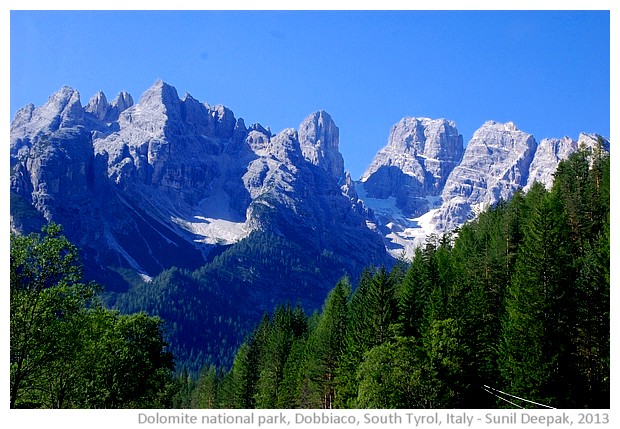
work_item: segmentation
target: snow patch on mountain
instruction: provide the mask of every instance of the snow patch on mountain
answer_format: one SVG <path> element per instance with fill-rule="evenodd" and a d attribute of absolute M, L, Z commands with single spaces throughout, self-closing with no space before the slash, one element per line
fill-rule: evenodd
<path fill-rule="evenodd" d="M 391 196 L 387 198 L 376 198 L 368 197 L 362 182 L 355 182 L 355 189 L 365 206 L 374 213 L 374 220 L 368 220 L 367 224 L 370 229 L 375 231 L 383 237 L 386 249 L 392 257 L 412 259 L 416 248 L 423 244 L 427 237 L 436 232 L 432 219 L 441 203 L 441 196 L 429 196 L 425 197 L 428 206 L 433 208 L 421 216 L 415 217 L 407 217 L 399 207 L 395 197 Z"/>
<path fill-rule="evenodd" d="M 188 231 L 198 236 L 194 241 L 198 243 L 226 245 L 233 244 L 239 241 L 247 236 L 249 232 L 245 226 L 245 222 L 236 222 L 223 219 L 211 218 L 197 215 L 190 219 L 183 219 L 176 217 L 172 217 L 171 220 Z"/>

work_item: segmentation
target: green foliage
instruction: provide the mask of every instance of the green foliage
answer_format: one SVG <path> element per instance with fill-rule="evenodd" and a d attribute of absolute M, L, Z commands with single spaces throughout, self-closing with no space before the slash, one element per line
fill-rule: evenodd
<path fill-rule="evenodd" d="M 347 303 L 350 292 L 350 283 L 345 279 L 340 281 L 327 297 L 323 310 L 316 327 L 310 334 L 308 339 L 305 362 L 303 367 L 301 396 L 300 401 L 303 408 L 333 408 L 336 395 L 336 384 L 335 380 L 345 343 L 347 316 Z"/>
<path fill-rule="evenodd" d="M 222 382 L 223 375 L 221 370 L 216 369 L 214 365 L 205 366 L 198 379 L 195 387 L 192 392 L 190 407 L 196 409 L 204 408 L 209 409 L 216 408 L 219 406 L 220 394 L 220 386 Z"/>
<path fill-rule="evenodd" d="M 366 268 L 352 294 L 348 281 L 340 281 L 325 300 L 322 311 L 307 318 L 300 311 L 296 320 L 289 307 L 277 306 L 271 318 L 266 316 L 239 351 L 233 366 L 220 383 L 220 406 L 237 407 L 322 408 L 488 408 L 507 405 L 483 389 L 484 384 L 541 403 L 570 408 L 609 408 L 609 301 L 610 265 L 609 158 L 597 152 L 580 152 L 560 164 L 552 190 L 535 183 L 527 194 L 518 191 L 510 201 L 501 201 L 451 235 L 430 237 L 406 265 L 402 260 L 391 271 L 385 268 Z"/>
<path fill-rule="evenodd" d="M 103 308 L 94 300 L 98 289 L 96 285 L 82 282 L 82 273 L 76 248 L 61 234 L 60 226 L 51 224 L 43 229 L 44 236 L 33 234 L 22 236 L 11 234 L 10 271 L 10 359 L 11 363 L 10 374 L 11 407 L 62 408 L 118 408 L 167 406 L 173 360 L 163 340 L 161 320 L 141 314 L 123 315 Z"/>
<path fill-rule="evenodd" d="M 270 290 L 268 284 L 253 285 L 255 270 L 271 270 L 275 276 L 304 280 L 275 298 L 282 302 L 321 277 L 312 264 L 288 256 L 283 238 L 270 234 L 258 234 L 238 248 L 230 248 L 197 272 L 169 269 L 150 282 L 137 282 L 129 292 L 114 297 L 121 312 L 105 309 L 98 300 L 99 287 L 83 281 L 76 248 L 63 237 L 58 226 L 49 224 L 42 235 L 11 235 L 11 360 L 10 377 L 11 407 L 78 408 L 487 408 L 506 405 L 481 388 L 486 385 L 541 403 L 568 408 L 607 408 L 610 404 L 610 204 L 609 157 L 599 151 L 581 151 L 560 164 L 551 190 L 535 183 L 527 194 L 518 191 L 510 201 L 501 201 L 451 235 L 430 237 L 409 262 L 400 261 L 392 268 L 367 268 L 354 289 L 347 278 L 341 279 L 326 297 L 321 310 L 307 317 L 301 305 L 277 305 L 272 314 L 237 309 L 239 300 L 257 305 Z M 173 351 L 184 361 L 173 379 Z M 170 350 L 164 337 L 165 331 L 176 342 Z M 249 331 L 240 347 L 233 339 Z M 252 320 L 260 320 L 253 331 L 248 328 Z M 268 266 L 281 257 L 282 265 Z M 331 258 L 326 252 L 315 258 Z M 223 284 L 236 286 L 221 290 Z"/>
<path fill-rule="evenodd" d="M 219 367 L 229 369 L 243 340 L 266 311 L 271 311 L 275 302 L 298 302 L 304 309 L 313 310 L 319 308 L 334 282 L 345 274 L 344 263 L 331 252 L 314 250 L 313 246 L 304 246 L 275 232 L 267 231 L 255 231 L 243 240 L 227 248 L 213 258 L 211 262 L 194 271 L 172 268 L 164 271 L 150 281 L 135 282 L 127 292 L 110 294 L 109 305 L 123 313 L 142 311 L 158 316 L 166 322 L 166 338 L 176 359 L 178 373 L 187 368 L 189 376 L 195 379 L 204 365 L 215 365 Z M 266 207 L 260 204 L 256 207 Z"/>
<path fill-rule="evenodd" d="M 515 394 L 562 407 L 609 407 L 609 278 L 606 273 L 609 269 L 609 201 L 609 184 L 604 172 L 608 170 L 609 158 L 604 159 L 598 154 L 580 150 L 559 166 L 552 190 L 547 192 L 540 186 L 532 188 L 525 198 L 525 204 L 531 208 L 524 222 L 525 228 L 523 242 L 518 251 L 514 275 L 508 289 L 499 364 L 506 385 Z"/>
<path fill-rule="evenodd" d="M 423 408 L 427 403 L 424 396 L 423 379 L 423 358 L 420 353 L 420 349 L 415 339 L 399 337 L 395 342 L 385 343 L 374 347 L 366 353 L 364 360 L 359 367 L 357 374 L 359 381 L 359 389 L 356 405 L 361 408 Z"/>

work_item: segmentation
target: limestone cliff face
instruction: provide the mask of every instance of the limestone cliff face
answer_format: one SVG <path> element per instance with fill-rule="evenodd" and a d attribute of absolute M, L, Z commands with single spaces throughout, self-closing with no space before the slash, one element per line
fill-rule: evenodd
<path fill-rule="evenodd" d="M 304 158 L 313 164 L 322 168 L 337 180 L 342 180 L 345 174 L 344 167 L 344 160 L 339 150 L 339 130 L 329 114 L 324 111 L 319 111 L 308 116 L 299 126 L 299 141 Z"/>
<path fill-rule="evenodd" d="M 553 175 L 560 161 L 566 159 L 579 148 L 594 150 L 599 144 L 599 136 L 592 134 L 581 134 L 577 142 L 567 137 L 560 139 L 544 139 L 538 144 L 532 135 L 520 130 L 512 122 L 502 123 L 487 121 L 475 132 L 464 151 L 461 137 L 452 121 L 421 118 L 404 118 L 393 126 L 387 145 L 378 152 L 373 161 L 353 190 L 343 187 L 353 200 L 358 198 L 367 215 L 369 224 L 383 237 L 387 249 L 394 256 L 411 256 L 415 247 L 423 243 L 429 234 L 448 232 L 475 218 L 481 211 L 502 199 L 509 199 L 519 187 L 527 190 L 535 180 L 541 182 L 548 188 L 552 187 Z M 602 139 L 602 150 L 609 151 L 609 141 Z"/>
<path fill-rule="evenodd" d="M 454 123 L 443 119 L 416 118 L 406 117 L 392 127 L 387 145 L 378 152 L 373 161 L 360 179 L 368 197 L 384 199 L 392 196 L 396 198 L 396 205 L 413 218 L 433 208 L 428 205 L 427 197 L 439 195 L 450 173 L 460 161 L 463 153 L 463 140 Z"/>
<path fill-rule="evenodd" d="M 347 269 L 355 271 L 370 263 L 384 263 L 385 251 L 379 237 L 367 228 L 363 211 L 359 211 L 340 187 L 345 179 L 344 162 L 338 148 L 338 128 L 327 112 L 316 112 L 304 119 L 298 131 L 291 128 L 274 135 L 258 123 L 248 127 L 227 108 L 199 102 L 188 94 L 180 99 L 174 86 L 158 81 L 134 104 L 130 94 L 122 93 L 110 104 L 101 91 L 82 108 L 78 92 L 68 87 L 63 88 L 42 107 L 27 106 L 18 112 L 11 126 L 11 192 L 30 204 L 47 219 L 62 224 L 67 234 L 84 248 L 94 265 L 127 267 L 144 274 L 153 275 L 170 266 L 198 267 L 218 245 L 229 245 L 242 240 L 255 230 L 269 230 L 321 252 L 335 252 L 352 262 Z M 19 215 L 13 212 L 12 223 L 20 224 Z"/>
<path fill-rule="evenodd" d="M 542 183 L 549 190 L 553 183 L 553 176 L 560 162 L 566 159 L 573 153 L 581 148 L 592 151 L 598 146 L 598 135 L 581 133 L 576 141 L 569 137 L 544 139 L 539 143 L 533 160 L 531 164 L 527 183 L 523 190 L 527 191 L 535 181 Z M 602 139 L 602 149 L 609 152 L 609 141 L 606 139 Z"/>
<path fill-rule="evenodd" d="M 450 230 L 462 224 L 471 216 L 502 199 L 509 199 L 516 190 L 525 186 L 529 175 L 529 169 L 538 145 L 532 135 L 520 130 L 512 123 L 500 123 L 488 121 L 476 131 L 467 146 L 461 162 L 450 174 L 442 192 L 442 204 L 438 212 L 433 217 L 435 227 L 439 230 Z"/>
<path fill-rule="evenodd" d="M 14 230 L 27 232 L 40 225 L 42 219 L 62 224 L 68 236 L 80 246 L 93 267 L 125 267 L 151 276 L 170 266 L 198 267 L 222 248 L 242 241 L 254 231 L 270 231 L 318 254 L 339 255 L 349 271 L 385 262 L 386 249 L 394 256 L 407 255 L 431 233 L 450 231 L 500 199 L 509 199 L 518 187 L 527 189 L 536 180 L 550 187 L 557 164 L 580 147 L 595 149 L 599 144 L 597 134 L 581 134 L 578 139 L 544 139 L 538 144 L 532 135 L 518 129 L 513 123 L 486 122 L 476 131 L 465 149 L 455 123 L 449 120 L 407 117 L 392 126 L 387 145 L 380 150 L 358 183 L 346 172 L 339 148 L 339 129 L 329 114 L 321 110 L 308 115 L 296 129 L 289 128 L 275 134 L 258 123 L 248 126 L 227 107 L 208 105 L 187 94 L 180 99 L 175 88 L 160 79 L 135 102 L 129 93 L 122 92 L 110 103 L 102 92 L 95 94 L 83 108 L 78 91 L 64 86 L 42 106 L 28 105 L 18 111 L 11 125 L 10 147 L 11 183 L 11 225 Z M 609 142 L 603 138 L 602 150 L 609 151 Z"/>

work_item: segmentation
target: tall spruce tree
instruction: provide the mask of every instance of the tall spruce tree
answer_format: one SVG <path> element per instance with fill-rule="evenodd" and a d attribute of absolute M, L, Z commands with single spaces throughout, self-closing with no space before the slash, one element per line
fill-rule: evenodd
<path fill-rule="evenodd" d="M 335 381 L 339 394 L 336 398 L 334 404 L 336 408 L 357 408 L 356 401 L 358 390 L 357 370 L 363 359 L 363 355 L 375 345 L 375 337 L 369 309 L 369 293 L 373 279 L 373 271 L 369 267 L 363 271 L 357 287 L 353 293 L 348 304 L 347 326 L 342 357 L 337 372 Z"/>
<path fill-rule="evenodd" d="M 423 327 L 426 308 L 431 296 L 434 287 L 429 278 L 427 261 L 421 248 L 417 248 L 397 294 L 397 298 L 398 318 L 402 335 L 405 336 L 421 337 L 424 329 Z"/>
<path fill-rule="evenodd" d="M 276 408 L 281 394 L 281 386 L 284 374 L 284 370 L 295 336 L 293 324 L 293 311 L 290 305 L 276 307 L 269 330 L 265 338 L 264 348 L 260 356 L 259 377 L 257 384 L 256 403 L 256 408 Z M 298 331 L 302 327 L 297 327 Z"/>
<path fill-rule="evenodd" d="M 526 203 L 532 210 L 528 221 L 523 243 L 519 250 L 514 275 L 506 296 L 506 315 L 503 325 L 503 336 L 501 345 L 500 367 L 507 392 L 535 401 L 555 405 L 561 400 L 563 384 L 557 378 L 565 376 L 557 372 L 568 352 L 566 334 L 567 315 L 564 310 L 564 298 L 570 287 L 569 271 L 570 257 L 564 244 L 564 236 L 561 232 L 562 221 L 544 187 L 537 183 L 531 188 L 526 197 Z"/>
<path fill-rule="evenodd" d="M 337 283 L 326 299 L 324 306 L 316 327 L 310 335 L 308 341 L 306 357 L 304 365 L 300 401 L 303 408 L 323 408 L 327 409 L 334 408 L 337 394 L 335 378 L 338 370 L 345 343 L 347 319 L 347 302 L 351 289 L 348 279 L 343 279 Z"/>
<path fill-rule="evenodd" d="M 205 365 L 200 375 L 192 392 L 190 407 L 196 409 L 209 409 L 218 408 L 220 404 L 220 399 L 222 379 L 222 373 L 213 365 L 206 366 Z"/>

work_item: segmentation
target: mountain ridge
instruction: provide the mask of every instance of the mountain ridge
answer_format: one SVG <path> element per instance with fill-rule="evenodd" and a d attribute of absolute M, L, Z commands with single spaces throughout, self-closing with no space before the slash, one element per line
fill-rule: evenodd
<path fill-rule="evenodd" d="M 466 147 L 460 150 L 457 142 L 462 140 L 454 122 L 443 119 L 416 118 L 406 117 L 393 126 L 386 146 L 380 149 L 376 157 L 357 183 L 358 194 L 363 194 L 366 205 L 377 214 L 372 227 L 383 236 L 389 252 L 395 257 L 402 255 L 410 259 L 416 246 L 421 245 L 430 234 L 439 235 L 453 231 L 485 209 L 503 199 L 509 199 L 517 189 L 527 189 L 537 180 L 550 189 L 558 163 L 580 148 L 591 151 L 595 150 L 601 139 L 601 150 L 609 151 L 609 140 L 597 135 L 581 133 L 577 141 L 567 137 L 560 139 L 543 139 L 540 145 L 532 135 L 521 130 L 512 122 L 500 123 L 489 119 L 474 134 Z M 425 168 L 430 158 L 423 153 L 428 144 L 437 153 L 443 153 L 443 160 L 433 159 L 436 174 L 432 174 Z M 430 189 L 424 187 L 429 180 L 436 180 Z M 378 184 L 373 181 L 378 175 Z"/>
<path fill-rule="evenodd" d="M 261 191 L 252 182 L 283 160 L 294 166 L 301 158 L 327 172 L 338 184 L 354 212 L 363 217 L 368 225 L 380 233 L 389 248 L 391 225 L 418 237 L 392 249 L 391 255 L 404 250 L 407 256 L 427 233 L 444 233 L 456 228 L 484 207 L 509 197 L 517 188 L 529 188 L 535 179 L 549 187 L 557 163 L 585 144 L 591 151 L 599 136 L 582 133 L 577 140 L 545 138 L 539 144 L 533 136 L 518 129 L 514 123 L 484 122 L 465 147 L 454 121 L 421 117 L 404 117 L 390 129 L 387 145 L 380 150 L 358 181 L 353 181 L 345 170 L 343 157 L 339 150 L 339 129 L 329 114 L 321 110 L 307 116 L 297 129 L 286 129 L 277 134 L 257 123 L 249 127 L 227 107 L 200 102 L 187 93 L 180 99 L 174 87 L 160 79 L 144 92 L 136 104 L 128 92 L 120 92 L 111 103 L 101 90 L 82 108 L 79 91 L 65 85 L 38 108 L 31 104 L 18 110 L 11 125 L 11 166 L 22 172 L 12 176 L 12 189 L 27 199 L 30 195 L 34 208 L 49 220 L 52 216 L 48 202 L 54 194 L 41 189 L 46 183 L 23 176 L 24 171 L 39 170 L 32 156 L 28 167 L 16 167 L 20 158 L 27 158 L 33 141 L 58 132 L 60 141 L 73 141 L 73 148 L 81 147 L 80 166 L 75 166 L 83 176 L 79 187 L 83 190 L 91 182 L 102 185 L 100 169 L 106 168 L 108 179 L 123 189 L 156 186 L 170 200 L 157 203 L 169 206 L 161 210 L 149 207 L 152 215 L 161 211 L 161 219 L 176 234 L 202 237 L 205 244 L 233 244 L 261 223 L 245 213 Z M 207 213 L 195 214 L 200 219 L 187 219 L 188 213 L 175 213 L 175 205 L 202 206 Z M 422 215 L 430 218 L 431 230 L 419 231 L 412 227 Z M 239 156 L 249 167 L 230 165 Z M 91 134 L 93 157 L 89 155 L 88 130 Z M 123 247 L 109 238 L 111 248 Z M 603 139 L 605 150 L 609 150 L 609 140 Z M 385 202 L 395 197 L 393 208 Z M 286 175 L 272 171 L 283 181 Z M 136 195 L 138 199 L 148 199 L 149 195 Z M 217 191 L 211 194 L 208 188 L 215 186 Z M 89 177 L 81 173 L 93 169 Z M 128 264 L 138 268 L 134 260 Z M 259 160 L 249 160 L 258 155 Z"/>
<path fill-rule="evenodd" d="M 101 264 L 118 264 L 149 276 L 180 262 L 166 263 L 169 247 L 181 249 L 190 256 L 182 267 L 195 268 L 203 262 L 214 247 L 233 244 L 257 229 L 270 228 L 279 233 L 292 232 L 313 244 L 318 252 L 342 247 L 342 234 L 371 243 L 370 259 L 378 263 L 385 262 L 379 239 L 366 229 L 364 219 L 340 190 L 344 177 L 344 161 L 338 149 L 338 129 L 327 112 L 320 111 L 308 116 L 297 129 L 286 129 L 275 135 L 258 123 L 249 127 L 228 108 L 201 103 L 188 94 L 180 99 L 174 87 L 159 80 L 133 105 L 130 94 L 122 93 L 110 104 L 101 91 L 82 109 L 78 92 L 65 86 L 40 107 L 28 106 L 17 114 L 11 129 L 11 190 L 27 201 L 48 220 L 58 221 Z M 84 200 L 72 210 L 78 217 L 65 214 L 65 207 L 80 194 Z M 368 262 L 368 255 L 352 257 L 352 265 L 363 266 Z M 140 237 L 150 236 L 158 243 L 152 246 Z M 13 226 L 19 230 L 19 219 L 13 216 Z M 72 225 L 72 217 L 84 220 L 78 225 Z M 141 241 L 140 249 L 127 250 Z M 90 212 L 91 216 L 83 217 L 81 212 Z M 294 218 L 302 214 L 302 223 Z M 74 158 L 81 151 L 79 163 Z M 43 165 L 41 159 L 52 160 Z M 47 145 L 50 140 L 59 144 Z"/>
<path fill-rule="evenodd" d="M 10 150 L 11 178 L 11 231 L 37 233 L 45 222 L 56 222 L 81 251 L 87 277 L 105 285 L 109 303 L 129 312 L 141 310 L 174 318 L 186 313 L 203 315 L 189 331 L 176 323 L 173 345 L 183 361 L 198 359 L 192 352 L 212 329 L 211 320 L 238 321 L 223 327 L 225 332 L 242 330 L 239 320 L 256 319 L 277 302 L 298 302 L 310 312 L 321 307 L 326 294 L 343 275 L 356 280 L 368 266 L 392 265 L 400 258 L 407 257 L 432 234 L 449 233 L 485 207 L 538 180 L 549 186 L 558 163 L 580 147 L 609 150 L 609 140 L 583 133 L 576 142 L 570 138 L 537 140 L 511 123 L 485 122 L 465 148 L 454 121 L 406 116 L 392 127 L 386 144 L 358 182 L 351 178 L 339 149 L 340 132 L 333 118 L 322 109 L 309 115 L 296 128 L 287 128 L 275 134 L 257 122 L 248 126 L 227 107 L 198 101 L 189 94 L 179 97 L 174 87 L 158 79 L 135 103 L 131 95 L 123 91 L 111 102 L 99 91 L 82 107 L 79 92 L 65 85 L 41 106 L 28 105 L 18 111 L 11 125 Z M 222 309 L 202 309 L 209 302 L 219 302 Z M 166 283 L 175 282 L 173 302 Z"/>

